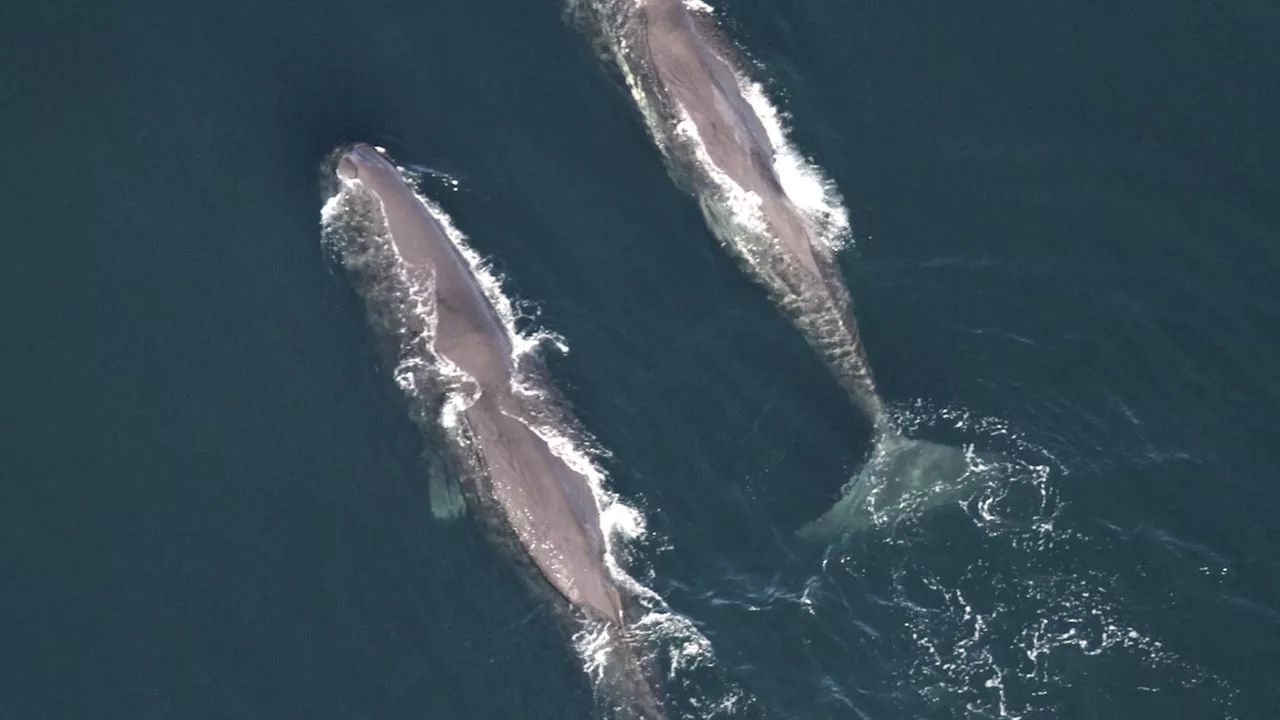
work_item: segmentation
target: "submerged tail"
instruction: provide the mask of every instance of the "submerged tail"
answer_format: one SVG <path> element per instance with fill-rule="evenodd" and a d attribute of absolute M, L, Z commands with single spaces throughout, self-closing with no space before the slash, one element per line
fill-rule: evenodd
<path fill-rule="evenodd" d="M 970 449 L 911 439 L 894 431 L 881 435 L 867 462 L 842 490 L 843 495 L 830 510 L 798 531 L 800 537 L 810 540 L 835 540 L 875 527 L 893 524 L 904 517 L 918 515 L 934 508 L 967 500 L 981 477 L 985 461 Z"/>
<path fill-rule="evenodd" d="M 589 659 L 598 702 L 606 706 L 606 715 L 617 720 L 668 720 L 664 710 L 655 658 L 632 627 L 622 627 L 608 623 L 597 626 L 594 657 Z"/>

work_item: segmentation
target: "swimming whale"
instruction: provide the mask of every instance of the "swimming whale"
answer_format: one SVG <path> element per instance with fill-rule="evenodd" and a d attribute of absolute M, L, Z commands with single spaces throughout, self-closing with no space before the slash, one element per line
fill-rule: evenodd
<path fill-rule="evenodd" d="M 554 589 L 552 596 L 606 629 L 616 659 L 612 684 L 626 691 L 629 717 L 662 718 L 661 708 L 627 630 L 629 599 L 609 568 L 598 503 L 588 479 L 563 460 L 535 428 L 538 424 L 529 395 L 518 393 L 512 338 L 469 263 L 444 226 L 379 148 L 357 143 L 334 152 L 332 169 L 346 193 L 347 216 L 363 224 L 338 248 L 343 261 L 355 279 L 379 334 L 392 343 L 396 378 L 410 400 L 415 420 L 437 438 L 442 422 L 455 427 L 455 441 L 442 443 L 452 454 L 450 464 L 462 474 L 461 493 L 498 539 L 542 582 Z M 441 402 L 441 395 L 452 395 L 453 407 Z M 433 502 L 448 492 L 435 489 Z"/>
<path fill-rule="evenodd" d="M 683 0 L 583 0 L 576 6 L 590 31 L 619 68 L 675 180 L 697 197 L 712 231 L 759 282 L 830 367 L 838 381 L 874 427 L 873 452 L 832 510 L 801 530 L 801 535 L 816 538 L 838 536 L 877 524 L 905 509 L 921 510 L 961 499 L 972 477 L 970 456 L 962 449 L 905 437 L 892 421 L 879 394 L 853 314 L 853 305 L 830 246 L 815 239 L 816 221 L 801 211 L 783 186 L 777 167 L 778 148 L 753 104 L 744 96 L 742 64 L 709 17 L 691 11 Z M 744 222 L 733 201 L 746 196 L 756 207 L 752 219 Z"/>

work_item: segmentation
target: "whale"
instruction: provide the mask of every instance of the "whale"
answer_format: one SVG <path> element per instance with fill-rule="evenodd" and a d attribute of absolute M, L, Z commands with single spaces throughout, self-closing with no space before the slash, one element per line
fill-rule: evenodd
<path fill-rule="evenodd" d="M 531 580 L 558 607 L 600 628 L 613 646 L 610 686 L 625 710 L 620 716 L 653 719 L 663 717 L 657 690 L 628 628 L 635 603 L 610 565 L 600 506 L 589 479 L 558 454 L 541 428 L 547 415 L 537 407 L 545 394 L 521 392 L 512 333 L 479 280 L 475 266 L 449 232 L 444 214 L 419 196 L 383 149 L 359 142 L 336 149 L 329 162 L 344 222 L 335 249 L 364 299 L 372 323 L 393 366 L 394 375 L 429 446 L 442 451 L 447 461 L 433 463 L 431 501 L 438 517 L 455 517 L 470 508 Z"/>
<path fill-rule="evenodd" d="M 982 465 L 971 450 L 906 437 L 886 410 L 855 320 L 851 296 L 841 276 L 834 250 L 817 236 L 822 226 L 813 216 L 801 210 L 780 179 L 776 139 L 744 91 L 747 76 L 738 53 L 705 12 L 696 12 L 683 0 L 581 0 L 573 5 L 576 18 L 622 75 L 674 180 L 697 198 L 711 231 L 767 292 L 833 372 L 836 379 L 872 426 L 871 450 L 857 474 L 842 488 L 842 497 L 830 510 L 798 531 L 803 538 L 830 539 L 898 520 L 907 514 L 956 502 L 967 496 Z M 755 209 L 743 221 L 742 197 Z"/>

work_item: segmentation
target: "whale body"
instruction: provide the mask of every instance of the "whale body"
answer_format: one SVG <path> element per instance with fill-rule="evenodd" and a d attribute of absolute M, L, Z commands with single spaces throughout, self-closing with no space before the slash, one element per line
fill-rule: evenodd
<path fill-rule="evenodd" d="M 398 168 L 379 149 L 364 143 L 338 149 L 330 158 L 336 182 L 340 184 L 347 231 L 336 248 L 365 302 L 377 334 L 388 348 L 397 381 L 408 399 L 413 419 L 444 451 L 450 468 L 433 473 L 433 508 L 440 516 L 457 515 L 461 508 L 449 507 L 452 491 L 439 482 L 439 473 L 455 473 L 460 480 L 459 492 L 500 543 L 563 603 L 603 629 L 614 645 L 613 686 L 625 693 L 630 717 L 662 718 L 660 705 L 628 636 L 628 598 L 609 567 L 598 502 L 589 480 L 560 457 L 540 431 L 535 398 L 517 391 L 517 371 L 511 334 L 477 277 L 473 267 L 442 223 L 442 218 L 416 194 Z"/>
<path fill-rule="evenodd" d="M 587 29 L 619 68 L 674 179 L 697 198 L 713 233 L 763 287 L 821 357 L 873 427 L 873 447 L 867 463 L 844 489 L 844 497 L 826 514 L 800 531 L 813 538 L 838 536 L 869 527 L 894 514 L 892 508 L 873 508 L 867 499 L 911 497 L 913 511 L 957 500 L 973 480 L 969 455 L 960 448 L 905 437 L 892 420 L 878 391 L 853 313 L 853 304 L 830 246 L 819 238 L 820 221 L 800 209 L 781 181 L 778 168 L 779 150 L 763 119 L 744 93 L 745 73 L 732 45 L 721 35 L 708 15 L 693 12 L 683 0 L 582 0 L 576 5 Z M 744 221 L 742 198 L 755 208 Z"/>

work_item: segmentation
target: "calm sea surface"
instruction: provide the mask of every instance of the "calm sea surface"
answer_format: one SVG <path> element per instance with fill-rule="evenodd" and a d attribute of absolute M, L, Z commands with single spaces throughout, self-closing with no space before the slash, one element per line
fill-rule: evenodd
<path fill-rule="evenodd" d="M 589 683 L 554 622 L 471 521 L 433 521 L 413 432 L 381 373 L 358 300 L 320 248 L 321 160 L 337 143 L 365 139 L 458 182 L 424 185 L 506 278 L 506 287 L 571 349 L 544 354 L 552 376 L 602 449 L 611 487 L 644 515 L 648 532 L 630 548 L 632 570 L 709 639 L 711 649 L 666 684 L 682 716 L 797 718 L 1272 718 L 1280 716 L 1280 372 L 1280 6 L 1273 1 L 964 3 L 731 0 L 717 7 L 791 125 L 794 142 L 838 183 L 850 213 L 854 245 L 841 257 L 880 386 L 894 414 L 920 436 L 996 449 L 1012 459 L 1004 479 L 968 501 L 830 549 L 796 541 L 793 531 L 828 508 L 867 452 L 868 428 L 799 335 L 713 241 L 693 201 L 672 186 L 624 90 L 552 0 L 183 3 L 47 1 L 0 8 L 1 261 L 0 281 L 0 718 L 587 718 L 593 714 Z"/>

